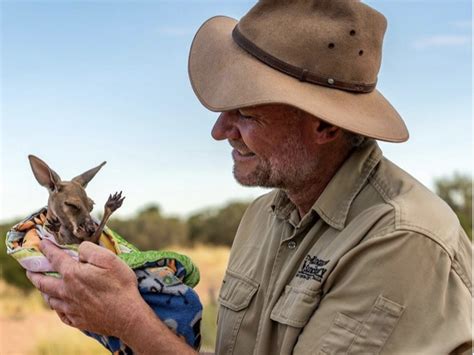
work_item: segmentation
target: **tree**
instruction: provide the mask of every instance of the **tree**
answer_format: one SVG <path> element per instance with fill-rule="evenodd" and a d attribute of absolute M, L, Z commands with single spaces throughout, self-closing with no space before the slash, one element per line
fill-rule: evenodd
<path fill-rule="evenodd" d="M 171 245 L 183 244 L 187 239 L 188 232 L 186 223 L 178 218 L 174 217 L 164 217 L 161 213 L 159 206 L 155 205 L 150 205 L 139 211 L 136 217 L 125 220 L 117 219 L 113 219 L 108 223 L 109 227 L 142 250 L 161 249 Z"/>
<path fill-rule="evenodd" d="M 18 221 L 13 221 L 10 223 L 6 223 L 0 226 L 0 277 L 10 284 L 18 287 L 24 290 L 28 290 L 33 289 L 33 285 L 31 283 L 26 277 L 26 272 L 18 262 L 11 256 L 6 253 L 6 249 L 5 240 L 7 231 Z"/>
<path fill-rule="evenodd" d="M 248 203 L 240 202 L 232 202 L 227 205 L 219 209 L 207 209 L 192 216 L 188 219 L 189 239 L 192 242 L 196 242 L 230 246 L 232 243 L 243 215 L 248 206 Z"/>
<path fill-rule="evenodd" d="M 455 173 L 453 176 L 435 179 L 435 189 L 437 194 L 451 207 L 458 217 L 462 226 L 470 238 L 472 239 L 472 177 L 466 174 Z"/>

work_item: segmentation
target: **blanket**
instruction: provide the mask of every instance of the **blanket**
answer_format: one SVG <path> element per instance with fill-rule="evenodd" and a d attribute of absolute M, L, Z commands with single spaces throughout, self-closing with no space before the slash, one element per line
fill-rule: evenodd
<path fill-rule="evenodd" d="M 139 291 L 143 298 L 161 320 L 174 332 L 197 351 L 201 344 L 200 325 L 202 314 L 202 307 L 198 295 L 192 288 L 199 282 L 199 271 L 188 257 L 171 251 L 141 251 L 109 228 L 105 227 L 98 244 L 112 251 L 130 267 L 134 270 L 137 278 Z M 61 245 L 57 244 L 52 233 L 46 228 L 46 207 L 13 226 L 6 235 L 6 241 L 7 253 L 13 257 L 27 270 L 58 277 L 59 275 L 54 271 L 46 258 L 39 250 L 39 244 L 42 238 L 50 240 L 78 261 L 78 245 Z M 83 331 L 89 336 L 97 340 L 114 354 L 134 354 L 119 338 Z"/>

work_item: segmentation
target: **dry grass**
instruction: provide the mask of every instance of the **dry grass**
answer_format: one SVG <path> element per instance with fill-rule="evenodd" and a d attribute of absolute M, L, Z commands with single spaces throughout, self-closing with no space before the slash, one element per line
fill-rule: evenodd
<path fill-rule="evenodd" d="M 193 248 L 174 247 L 169 249 L 183 254 L 189 256 L 198 267 L 201 275 L 201 279 L 195 290 L 199 295 L 202 303 L 204 304 L 203 319 L 201 325 L 203 350 L 208 351 L 213 351 L 215 345 L 217 314 L 217 296 L 223 279 L 229 256 L 229 248 L 225 247 L 212 247 L 203 245 L 199 245 Z"/>
<path fill-rule="evenodd" d="M 57 355 L 61 354 L 82 355 L 104 355 L 111 354 L 100 343 L 93 339 L 86 336 L 75 329 L 66 327 L 61 327 L 63 328 L 54 331 L 38 340 L 35 347 L 34 353 L 38 355 Z"/>
<path fill-rule="evenodd" d="M 229 254 L 229 248 L 225 247 L 211 247 L 203 245 L 199 245 L 193 248 L 184 248 L 180 247 L 168 248 L 170 249 L 190 257 L 193 262 L 198 266 L 201 275 L 201 279 L 195 290 L 199 295 L 203 304 L 213 303 L 217 301 L 217 294 L 221 285 L 227 265 Z"/>
<path fill-rule="evenodd" d="M 35 291 L 27 293 L 8 285 L 0 279 L 0 354 L 10 355 L 37 354 L 47 355 L 92 354 L 103 355 L 108 354 L 99 343 L 87 337 L 76 329 L 67 326 L 62 323 L 53 311 L 47 307 L 39 292 Z"/>
<path fill-rule="evenodd" d="M 13 287 L 7 285 L 0 279 L 0 354 L 17 355 L 38 354 L 45 355 L 68 355 L 95 354 L 99 355 L 108 353 L 99 343 L 76 330 L 63 324 L 53 311 L 49 310 L 45 305 L 39 292 L 25 293 Z M 177 251 L 188 256 L 194 261 L 201 271 L 201 281 L 196 290 L 205 306 L 202 325 L 203 339 L 203 349 L 212 349 L 215 341 L 216 321 L 216 311 L 215 300 L 226 268 L 229 252 L 228 248 L 220 247 L 198 246 L 192 249 L 177 247 L 168 249 Z"/>
<path fill-rule="evenodd" d="M 21 320 L 33 314 L 44 312 L 46 306 L 41 296 L 38 292 L 24 292 L 7 284 L 2 280 L 0 280 L 0 314 L 2 318 L 17 319 Z"/>

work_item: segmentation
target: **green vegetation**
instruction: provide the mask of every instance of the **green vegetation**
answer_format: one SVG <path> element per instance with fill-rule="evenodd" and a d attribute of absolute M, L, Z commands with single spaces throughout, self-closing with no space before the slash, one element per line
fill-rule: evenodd
<path fill-rule="evenodd" d="M 240 221 L 249 204 L 246 203 L 233 202 L 219 209 L 208 209 L 193 215 L 189 218 L 187 223 L 189 230 L 188 236 L 190 241 L 194 243 L 200 243 L 231 246 Z"/>
<path fill-rule="evenodd" d="M 20 267 L 17 261 L 11 257 L 6 253 L 5 238 L 7 232 L 17 221 L 13 221 L 11 222 L 0 226 L 0 278 L 4 280 L 8 283 L 26 291 L 32 288 L 32 286 L 28 279 L 26 278 L 24 270 Z"/>
<path fill-rule="evenodd" d="M 451 207 L 458 217 L 462 226 L 468 235 L 472 240 L 472 193 L 472 177 L 466 174 L 455 173 L 453 176 L 436 179 L 435 184 L 436 193 Z"/>
<path fill-rule="evenodd" d="M 155 205 L 151 205 L 138 212 L 135 217 L 128 219 L 112 219 L 107 225 L 141 250 L 162 249 L 170 245 L 184 245 L 188 239 L 186 222 L 176 217 L 166 217 L 162 215 L 159 207 Z"/>

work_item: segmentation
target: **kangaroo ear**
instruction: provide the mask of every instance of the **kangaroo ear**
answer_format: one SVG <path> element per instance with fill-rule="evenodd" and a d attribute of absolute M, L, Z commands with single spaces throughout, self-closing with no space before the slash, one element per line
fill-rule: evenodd
<path fill-rule="evenodd" d="M 28 156 L 33 173 L 39 184 L 45 187 L 51 191 L 58 189 L 61 179 L 57 173 L 53 170 L 43 161 L 37 157 L 33 155 Z"/>
<path fill-rule="evenodd" d="M 88 184 L 97 173 L 106 163 L 105 161 L 96 167 L 91 169 L 72 179 L 72 181 L 73 181 L 80 184 L 83 188 L 86 188 Z"/>

